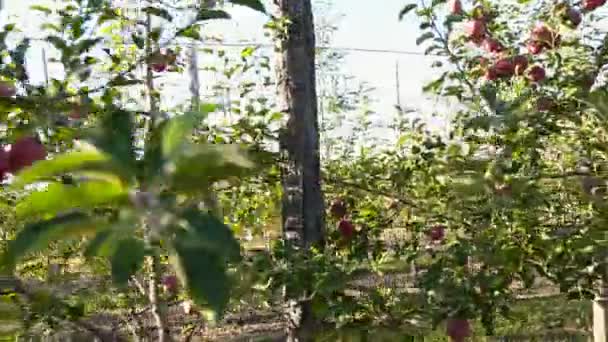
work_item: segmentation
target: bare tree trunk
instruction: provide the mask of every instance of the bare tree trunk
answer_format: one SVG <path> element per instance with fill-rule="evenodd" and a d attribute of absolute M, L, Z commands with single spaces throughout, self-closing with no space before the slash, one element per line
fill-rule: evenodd
<path fill-rule="evenodd" d="M 279 50 L 277 58 L 277 82 L 279 106 L 282 111 L 288 114 L 287 126 L 281 135 L 281 149 L 285 163 L 283 169 L 283 186 L 284 192 L 282 204 L 283 230 L 285 238 L 294 248 L 307 250 L 312 246 L 322 246 L 324 241 L 324 204 L 320 184 L 319 131 L 315 71 L 315 39 L 311 0 L 275 0 L 279 18 L 288 19 L 287 34 L 283 35 L 279 32 Z M 285 290 L 288 301 L 286 312 L 288 323 L 288 341 L 311 341 L 310 333 L 314 331 L 314 320 L 310 304 L 307 298 L 307 293 L 292 293 L 289 288 Z"/>

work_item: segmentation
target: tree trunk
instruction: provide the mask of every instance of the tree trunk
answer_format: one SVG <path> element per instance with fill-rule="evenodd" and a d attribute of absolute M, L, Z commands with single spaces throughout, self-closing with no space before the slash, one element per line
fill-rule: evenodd
<path fill-rule="evenodd" d="M 288 122 L 281 135 L 281 149 L 284 163 L 282 176 L 284 193 L 282 203 L 283 232 L 286 241 L 297 249 L 307 250 L 312 246 L 322 246 L 324 241 L 324 204 L 320 184 L 319 128 L 318 120 L 315 67 L 315 39 L 311 0 L 275 0 L 278 10 L 278 17 L 288 19 L 287 34 L 279 33 L 279 47 L 276 66 L 279 109 L 288 115 Z M 285 293 L 288 301 L 286 312 L 288 323 L 288 341 L 308 341 L 312 338 L 305 334 L 315 330 L 311 327 L 314 323 L 310 302 L 302 299 L 307 297 L 307 293 L 293 293 L 287 288 Z"/>

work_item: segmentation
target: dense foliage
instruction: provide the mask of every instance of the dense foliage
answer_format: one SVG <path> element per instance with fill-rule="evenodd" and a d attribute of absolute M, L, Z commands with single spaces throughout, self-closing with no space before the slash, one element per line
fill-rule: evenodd
<path fill-rule="evenodd" d="M 310 290 L 316 316 L 332 327 L 388 327 L 406 334 L 425 333 L 444 321 L 447 334 L 458 342 L 470 334 L 472 320 L 480 321 L 487 334 L 493 334 L 502 319 L 517 315 L 514 304 L 520 293 L 541 283 L 555 286 L 570 299 L 592 299 L 606 273 L 606 188 L 608 95 L 602 85 L 608 54 L 608 35 L 600 29 L 602 1 L 565 2 L 449 0 L 405 5 L 400 17 L 416 15 L 422 32 L 416 43 L 424 46 L 443 74 L 424 88 L 429 93 L 460 102 L 449 136 L 437 134 L 401 110 L 389 127 L 400 135 L 391 144 L 365 134 L 370 125 L 365 93 L 327 95 L 323 124 L 323 185 L 326 198 L 328 239 L 324 250 L 297 251 L 276 238 L 280 233 L 280 162 L 274 146 L 284 114 L 276 112 L 273 99 L 255 91 L 272 88 L 269 59 L 246 47 L 235 60 L 217 51 L 226 80 L 254 77 L 239 85 L 239 99 L 221 108 L 214 104 L 201 104 L 196 97 L 176 109 L 163 108 L 158 76 L 185 72 L 182 47 L 202 38 L 205 21 L 230 18 L 219 3 L 201 7 L 151 1 L 138 17 L 100 1 L 63 2 L 59 8 L 33 7 L 48 17 L 41 27 L 64 69 L 63 77 L 33 86 L 23 65 L 32 40 L 8 23 L 0 34 L 3 53 L 0 68 L 0 119 L 3 124 L 0 172 L 3 178 L 1 217 L 3 271 L 24 279 L 38 277 L 53 282 L 41 267 L 59 258 L 66 264 L 63 282 L 76 269 L 90 278 L 100 278 L 102 292 L 110 297 L 105 305 L 87 303 L 87 290 L 66 295 L 31 285 L 1 286 L 0 314 L 20 323 L 5 332 L 26 331 L 41 322 L 52 328 L 64 321 L 100 335 L 87 321 L 100 306 L 130 320 L 133 308 L 151 311 L 161 336 L 168 328 L 167 306 L 175 301 L 187 303 L 186 314 L 202 312 L 208 322 L 232 307 L 280 307 L 282 288 Z M 358 284 L 369 277 L 390 274 L 409 275 L 400 287 Z M 335 68 L 342 56 L 319 53 L 318 68 Z M 276 37 L 284 33 L 285 18 L 271 18 L 267 27 Z M 266 13 L 258 0 L 234 0 L 230 3 Z M 348 114 L 358 127 L 346 135 L 336 134 Z M 211 120 L 219 110 L 238 118 L 228 123 Z M 260 236 L 274 241 L 259 253 Z M 387 233 L 396 231 L 405 232 L 397 239 Z M 237 240 L 251 232 L 253 241 Z M 134 336 L 147 334 L 132 327 Z M 323 27 L 329 37 L 335 28 Z"/>

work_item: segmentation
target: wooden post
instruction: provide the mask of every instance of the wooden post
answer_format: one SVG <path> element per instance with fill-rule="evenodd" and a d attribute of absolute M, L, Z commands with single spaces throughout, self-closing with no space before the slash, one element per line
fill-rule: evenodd
<path fill-rule="evenodd" d="M 598 295 L 593 303 L 593 330 L 594 342 L 608 342 L 608 288 L 605 287 L 607 283 L 603 282 Z"/>

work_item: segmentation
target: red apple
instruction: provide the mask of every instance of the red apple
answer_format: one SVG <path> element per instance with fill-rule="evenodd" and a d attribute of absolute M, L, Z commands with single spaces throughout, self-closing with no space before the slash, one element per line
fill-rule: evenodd
<path fill-rule="evenodd" d="M 436 241 L 440 241 L 444 239 L 445 235 L 445 226 L 439 224 L 434 226 L 427 232 L 427 234 L 431 240 Z"/>
<path fill-rule="evenodd" d="M 580 11 L 574 8 L 569 8 L 566 13 L 569 23 L 571 23 L 571 26 L 576 27 L 582 22 L 582 15 Z"/>
<path fill-rule="evenodd" d="M 522 55 L 518 55 L 518 56 L 513 57 L 514 71 L 516 75 L 521 75 L 524 73 L 528 66 L 528 59 L 527 57 Z"/>
<path fill-rule="evenodd" d="M 606 3 L 606 0 L 583 0 L 583 2 L 582 4 L 584 9 L 588 11 L 592 11 L 602 6 Z"/>
<path fill-rule="evenodd" d="M 176 276 L 171 275 L 163 277 L 162 282 L 163 285 L 166 291 L 173 294 L 177 292 L 178 285 L 178 281 Z"/>
<path fill-rule="evenodd" d="M 544 47 L 543 44 L 537 41 L 529 41 L 527 45 L 527 48 L 530 53 L 534 55 L 538 55 L 538 54 L 542 53 Z"/>
<path fill-rule="evenodd" d="M 4 179 L 5 175 L 10 171 L 10 160 L 9 153 L 5 150 L 4 146 L 0 146 L 0 181 Z"/>
<path fill-rule="evenodd" d="M 484 21 L 480 19 L 476 19 L 465 23 L 465 31 L 469 38 L 470 38 L 474 40 L 478 40 L 484 37 L 486 33 L 486 25 Z"/>
<path fill-rule="evenodd" d="M 355 230 L 354 226 L 350 221 L 342 219 L 339 223 L 338 225 L 338 229 L 340 233 L 343 238 L 348 239 L 352 238 L 354 236 Z"/>
<path fill-rule="evenodd" d="M 461 342 L 465 340 L 465 338 L 471 336 L 471 328 L 468 320 L 464 319 L 448 319 L 446 326 L 446 330 L 447 334 L 451 339 L 453 341 L 457 342 Z"/>
<path fill-rule="evenodd" d="M 535 65 L 528 71 L 528 79 L 533 82 L 537 83 L 542 81 L 545 79 L 546 75 L 545 69 L 541 66 Z"/>
<path fill-rule="evenodd" d="M 513 75 L 515 71 L 515 67 L 513 63 L 510 59 L 506 58 L 504 58 L 499 60 L 495 63 L 494 68 L 498 77 L 509 77 Z"/>
<path fill-rule="evenodd" d="M 504 48 L 500 42 L 492 38 L 487 38 L 485 39 L 484 39 L 482 44 L 484 49 L 489 52 L 492 53 L 498 53 L 504 50 Z"/>
<path fill-rule="evenodd" d="M 10 169 L 11 173 L 15 173 L 27 167 L 31 166 L 34 162 L 45 159 L 47 154 L 45 147 L 34 137 L 24 137 L 19 139 L 12 145 L 9 153 L 10 165 Z"/>
<path fill-rule="evenodd" d="M 330 208 L 330 212 L 333 217 L 337 219 L 342 219 L 347 213 L 347 208 L 346 204 L 343 200 L 339 199 L 337 199 L 331 204 Z"/>
<path fill-rule="evenodd" d="M 463 14 L 463 10 L 461 0 L 449 0 L 448 4 L 449 10 L 452 15 L 459 15 Z"/>
<path fill-rule="evenodd" d="M 0 97 L 11 97 L 16 95 L 16 91 L 17 91 L 15 86 L 14 83 L 6 81 L 0 81 Z"/>
<path fill-rule="evenodd" d="M 160 73 L 166 71 L 168 66 L 167 65 L 166 63 L 154 63 L 150 64 L 150 66 L 153 71 L 156 72 Z"/>
<path fill-rule="evenodd" d="M 488 81 L 492 81 L 496 80 L 498 76 L 497 75 L 495 68 L 491 67 L 487 69 L 484 75 L 484 78 Z"/>

